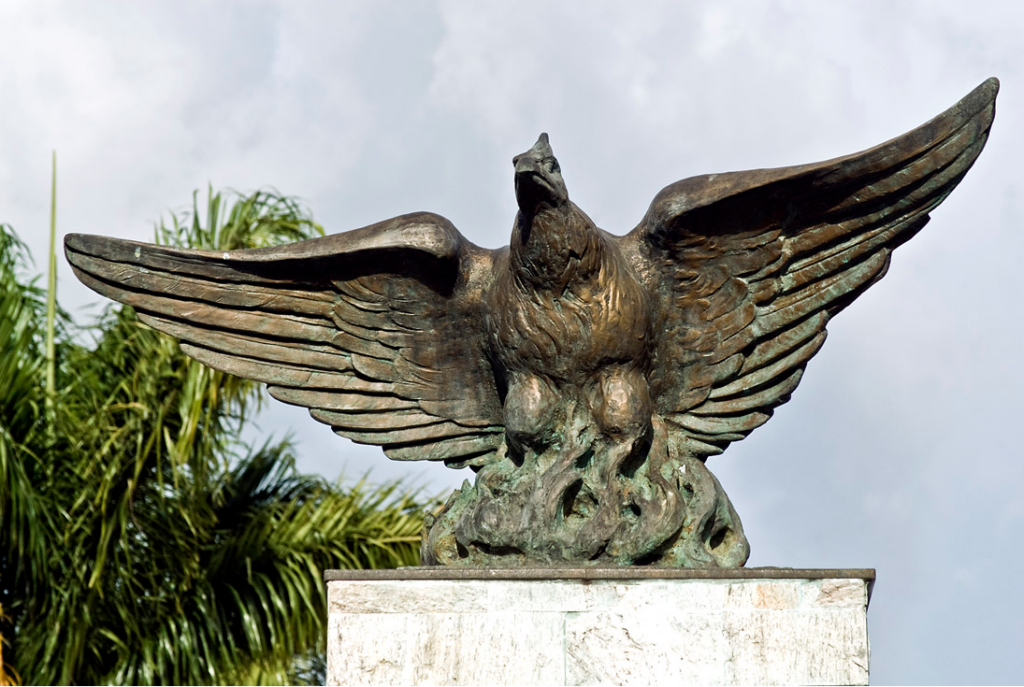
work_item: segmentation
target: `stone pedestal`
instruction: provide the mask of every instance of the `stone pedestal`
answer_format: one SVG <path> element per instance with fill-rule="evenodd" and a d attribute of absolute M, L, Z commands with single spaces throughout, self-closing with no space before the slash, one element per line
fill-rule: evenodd
<path fill-rule="evenodd" d="M 722 570 L 583 569 L 487 569 L 408 568 L 388 571 L 328 571 L 329 622 L 327 642 L 327 684 L 406 685 L 474 684 L 479 685 L 690 684 L 868 684 L 868 651 L 866 611 L 874 570 L 804 570 L 771 568 Z"/>

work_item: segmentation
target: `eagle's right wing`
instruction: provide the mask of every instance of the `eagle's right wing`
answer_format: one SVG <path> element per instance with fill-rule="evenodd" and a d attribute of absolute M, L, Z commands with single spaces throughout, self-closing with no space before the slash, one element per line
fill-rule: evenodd
<path fill-rule="evenodd" d="M 389 457 L 399 460 L 442 460 L 453 467 L 482 464 L 498 449 L 504 439 L 502 414 L 483 329 L 481 296 L 492 265 L 492 253 L 467 242 L 447 219 L 421 212 L 345 233 L 270 248 L 227 252 L 194 251 L 94 236 L 68 235 L 65 252 L 79 278 L 98 293 L 134 307 L 142 321 L 181 340 L 183 352 L 215 369 L 266 383 L 275 399 L 309 408 L 312 416 L 354 441 L 382 446 Z"/>
<path fill-rule="evenodd" d="M 623 252 L 648 286 L 654 305 L 654 341 L 650 375 L 652 395 L 658 410 L 699 455 L 716 454 L 769 419 L 775 407 L 790 399 L 807 363 L 823 344 L 828 320 L 886 273 L 892 251 L 922 228 L 931 212 L 961 180 L 985 145 L 993 118 L 998 82 L 991 78 L 941 115 L 909 133 L 861 153 L 810 165 L 696 177 L 677 182 L 660 192 L 637 229 L 619 240 Z"/>

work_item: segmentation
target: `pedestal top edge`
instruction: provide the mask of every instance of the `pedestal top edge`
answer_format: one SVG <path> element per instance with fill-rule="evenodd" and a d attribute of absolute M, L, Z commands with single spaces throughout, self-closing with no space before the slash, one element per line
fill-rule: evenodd
<path fill-rule="evenodd" d="M 764 567 L 759 568 L 709 569 L 674 569 L 639 567 L 597 568 L 451 568 L 438 566 L 434 567 L 409 567 L 379 570 L 325 570 L 324 582 L 337 581 L 473 580 L 674 580 L 735 580 L 758 579 L 861 579 L 873 584 L 876 576 L 875 569 L 811 569 Z"/>

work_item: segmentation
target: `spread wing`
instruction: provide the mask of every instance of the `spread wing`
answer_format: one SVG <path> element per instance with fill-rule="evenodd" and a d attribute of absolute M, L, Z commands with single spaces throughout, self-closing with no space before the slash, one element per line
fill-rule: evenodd
<path fill-rule="evenodd" d="M 65 252 L 80 280 L 100 294 L 134 307 L 142 321 L 181 340 L 185 353 L 218 370 L 266 383 L 275 399 L 309 408 L 312 416 L 357 442 L 381 445 L 389 457 L 399 460 L 443 460 L 454 467 L 482 463 L 500 446 L 503 436 L 501 407 L 485 345 L 480 297 L 492 263 L 492 253 L 471 244 L 443 217 L 419 212 L 357 230 L 278 247 L 224 253 L 184 250 L 94 236 L 68 235 Z"/>
<path fill-rule="evenodd" d="M 811 165 L 695 177 L 672 184 L 658 194 L 639 226 L 619 243 L 649 288 L 654 304 L 654 341 L 651 375 L 652 394 L 658 409 L 680 432 L 695 453 L 712 456 L 765 422 L 796 388 L 807 362 L 823 344 L 829 319 L 885 274 L 892 250 L 924 227 L 930 213 L 961 180 L 984 146 L 993 118 L 998 82 L 992 78 L 944 113 L 911 132 L 861 153 Z"/>

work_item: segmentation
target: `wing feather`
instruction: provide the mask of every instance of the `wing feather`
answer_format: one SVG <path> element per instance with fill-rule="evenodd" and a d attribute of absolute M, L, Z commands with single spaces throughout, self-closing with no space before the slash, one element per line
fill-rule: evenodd
<path fill-rule="evenodd" d="M 487 460 L 489 455 L 498 451 L 504 441 L 501 434 L 492 434 L 466 439 L 460 439 L 408 444 L 410 445 L 384 446 L 384 452 L 390 458 L 396 460 L 441 460 L 454 467 L 461 467 L 480 464 L 479 460 Z"/>

